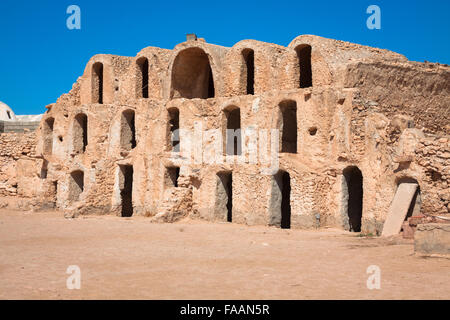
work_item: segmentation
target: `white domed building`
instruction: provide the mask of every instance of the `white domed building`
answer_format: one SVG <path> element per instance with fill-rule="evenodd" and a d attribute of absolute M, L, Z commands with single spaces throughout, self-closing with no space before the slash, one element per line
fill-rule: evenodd
<path fill-rule="evenodd" d="M 38 127 L 39 123 L 42 118 L 42 114 L 38 115 L 16 115 L 10 106 L 0 101 L 0 132 L 22 132 L 26 129 L 33 131 Z"/>
<path fill-rule="evenodd" d="M 4 103 L 0 101 L 0 121 L 16 121 L 16 117 L 14 112 L 13 111 L 9 106 Z"/>

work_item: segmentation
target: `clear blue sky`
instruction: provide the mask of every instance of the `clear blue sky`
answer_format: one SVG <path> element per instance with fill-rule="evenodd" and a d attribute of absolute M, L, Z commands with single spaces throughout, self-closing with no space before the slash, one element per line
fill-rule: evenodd
<path fill-rule="evenodd" d="M 311 34 L 388 49 L 404 54 L 411 60 L 437 62 L 450 64 L 450 0 L 444 0 L 369 0 L 338 1 L 314 0 L 290 0 L 252 1 L 234 0 L 208 1 L 148 0 L 144 1 L 44 0 L 36 1 L 0 0 L 0 99 L 12 107 L 17 114 L 37 114 L 45 111 L 45 105 L 55 102 L 60 95 L 69 91 L 76 80 L 82 73 L 89 58 L 98 53 L 107 53 L 134 57 L 139 50 L 147 46 L 154 46 L 171 49 L 177 44 L 184 41 L 186 33 L 194 33 L 212 43 L 230 47 L 242 39 L 254 39 L 286 46 L 298 35 Z M 366 26 L 366 7 L 376 3 L 381 9 L 381 30 L 369 30 Z M 73 3 L 81 8 L 81 30 L 68 30 L 66 26 L 66 9 Z"/>

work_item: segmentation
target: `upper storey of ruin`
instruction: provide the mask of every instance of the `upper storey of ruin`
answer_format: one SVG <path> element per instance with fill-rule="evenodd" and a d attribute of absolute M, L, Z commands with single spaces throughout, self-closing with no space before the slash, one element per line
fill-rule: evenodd
<path fill-rule="evenodd" d="M 104 54 L 99 54 L 92 57 L 87 64 L 83 74 L 74 85 L 70 93 L 60 97 L 57 102 L 68 108 L 81 105 L 94 104 L 134 105 L 138 100 L 145 99 L 164 101 L 181 98 L 190 99 L 198 98 L 202 99 L 232 97 L 246 95 L 261 95 L 273 92 L 285 92 L 305 88 L 314 89 L 329 86 L 344 88 L 358 88 L 366 98 L 384 106 L 384 110 L 409 114 L 415 118 L 419 124 L 433 132 L 441 131 L 450 132 L 448 107 L 450 94 L 450 67 L 446 65 L 412 62 L 404 56 L 391 51 L 310 35 L 302 35 L 297 37 L 286 47 L 254 40 L 242 40 L 230 48 L 207 43 L 202 39 L 192 39 L 176 45 L 172 50 L 150 47 L 143 48 L 134 58 Z M 425 110 L 431 115 L 427 118 L 418 118 Z"/>
<path fill-rule="evenodd" d="M 345 71 L 349 64 L 366 61 L 381 61 L 404 62 L 408 60 L 403 56 L 390 51 L 309 35 L 297 36 L 287 47 L 254 40 L 242 40 L 230 48 L 207 43 L 203 39 L 191 40 L 179 44 L 172 50 L 150 47 L 145 48 L 138 53 L 136 57 L 127 57 L 102 54 L 96 55 L 90 59 L 81 78 L 77 82 L 80 88 L 79 96 L 76 102 L 80 104 L 99 103 L 111 104 L 116 103 L 123 104 L 131 99 L 146 98 L 165 100 L 176 98 L 202 98 L 225 97 L 250 94 L 261 94 L 268 91 L 276 91 L 335 84 L 343 87 L 345 80 Z M 102 88 L 101 94 L 98 89 L 100 83 Z"/>

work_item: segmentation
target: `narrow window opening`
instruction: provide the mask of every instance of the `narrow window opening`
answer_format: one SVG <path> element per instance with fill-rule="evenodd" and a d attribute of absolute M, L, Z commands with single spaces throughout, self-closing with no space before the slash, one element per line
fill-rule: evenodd
<path fill-rule="evenodd" d="M 44 149 L 43 147 L 44 154 L 50 155 L 52 154 L 53 144 L 53 138 L 54 122 L 54 118 L 49 118 L 45 120 L 43 130 L 43 137 Z"/>
<path fill-rule="evenodd" d="M 304 45 L 297 46 L 296 51 L 299 63 L 300 73 L 300 88 L 304 88 L 311 87 L 312 85 L 312 76 L 311 55 L 312 47 L 309 45 Z"/>
<path fill-rule="evenodd" d="M 210 65 L 208 63 L 208 93 L 207 98 L 214 98 L 215 96 L 215 91 L 213 75 L 212 70 Z"/>
<path fill-rule="evenodd" d="M 135 112 L 132 110 L 127 110 L 122 113 L 121 120 L 121 143 L 122 149 L 129 151 L 136 147 L 136 141 L 135 118 Z"/>
<path fill-rule="evenodd" d="M 143 57 L 139 59 L 138 58 L 137 63 L 139 72 L 138 76 L 139 88 L 138 93 L 138 97 L 147 98 L 149 97 L 149 90 L 148 86 L 149 80 L 149 63 L 147 58 Z"/>
<path fill-rule="evenodd" d="M 167 136 L 168 144 L 173 152 L 180 152 L 180 134 L 179 130 L 180 126 L 179 122 L 180 120 L 180 113 L 178 109 L 179 108 L 172 108 L 168 110 L 169 121 L 168 119 L 168 131 Z"/>
<path fill-rule="evenodd" d="M 254 51 L 250 49 L 244 49 L 242 53 L 245 62 L 246 78 L 246 94 L 254 95 Z"/>
<path fill-rule="evenodd" d="M 103 64 L 98 62 L 93 65 L 92 70 L 92 75 L 93 97 L 93 103 L 96 103 L 103 104 Z"/>
<path fill-rule="evenodd" d="M 88 120 L 87 116 L 83 113 L 76 115 L 73 127 L 73 144 L 74 152 L 77 153 L 84 153 L 88 144 Z"/>
<path fill-rule="evenodd" d="M 226 137 L 224 147 L 225 145 L 225 155 L 241 155 L 242 153 L 241 125 L 240 108 L 235 107 L 231 107 L 224 110 L 225 119 L 226 121 L 224 137 Z"/>
<path fill-rule="evenodd" d="M 281 138 L 281 153 L 297 153 L 297 107 L 296 102 L 292 100 L 284 101 L 279 104 L 279 106 L 281 115 L 280 120 L 281 118 L 280 130 L 282 131 Z"/>

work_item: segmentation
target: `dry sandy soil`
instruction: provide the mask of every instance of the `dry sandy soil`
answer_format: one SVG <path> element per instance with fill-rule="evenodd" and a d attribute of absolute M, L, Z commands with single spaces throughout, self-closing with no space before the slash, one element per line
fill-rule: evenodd
<path fill-rule="evenodd" d="M 154 224 L 144 217 L 124 218 L 109 216 L 92 216 L 75 219 L 64 219 L 63 214 L 55 212 L 35 213 L 4 211 L 0 212 L 0 299 L 426 299 L 450 299 L 450 258 L 422 258 L 414 255 L 412 241 L 398 239 L 365 238 L 339 230 L 325 229 L 318 231 L 290 230 L 186 220 L 176 224 Z M 78 265 L 81 270 L 81 290 L 68 290 L 66 285 L 68 265 Z M 378 265 L 381 269 L 381 290 L 369 290 L 365 284 L 369 275 L 365 272 L 370 265 Z"/>

